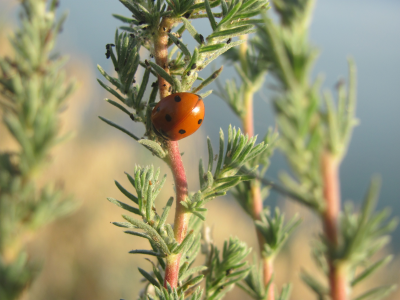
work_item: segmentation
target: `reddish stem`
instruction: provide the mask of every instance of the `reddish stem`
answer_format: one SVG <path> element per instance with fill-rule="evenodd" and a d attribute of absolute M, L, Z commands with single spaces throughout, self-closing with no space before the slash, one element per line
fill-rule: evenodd
<path fill-rule="evenodd" d="M 170 167 L 174 177 L 176 192 L 176 211 L 174 224 L 174 228 L 175 238 L 178 243 L 182 242 L 186 235 L 190 214 L 187 209 L 180 203 L 185 200 L 188 193 L 187 181 L 186 176 L 179 149 L 178 142 L 174 141 L 167 142 L 167 148 L 169 152 L 169 161 Z"/>
<path fill-rule="evenodd" d="M 169 74 L 168 61 L 168 32 L 172 27 L 176 20 L 172 18 L 163 18 L 158 30 L 157 34 L 154 39 L 154 56 L 157 64 L 160 66 Z M 158 75 L 158 80 L 160 95 L 161 100 L 170 94 L 169 90 L 170 85 L 165 79 Z"/>
<path fill-rule="evenodd" d="M 268 292 L 268 296 L 267 299 L 270 300 L 274 300 L 275 298 L 274 292 L 275 288 L 274 285 L 272 278 L 274 270 L 274 260 L 273 258 L 267 259 L 269 258 L 264 258 L 263 262 L 264 274 L 264 282 L 266 286 L 269 282 L 270 283 Z"/>
<path fill-rule="evenodd" d="M 322 171 L 324 186 L 324 198 L 326 202 L 326 208 L 323 217 L 324 227 L 325 233 L 329 241 L 336 247 L 338 244 L 338 237 L 337 226 L 338 218 L 340 210 L 340 199 L 339 166 L 339 161 L 336 157 L 329 153 L 324 153 L 322 157 Z"/>
<path fill-rule="evenodd" d="M 244 133 L 249 135 L 249 137 L 253 137 L 254 135 L 254 126 L 253 105 L 253 92 L 250 88 L 246 86 L 244 94 L 245 99 L 244 100 L 246 114 L 243 120 L 243 127 Z M 262 209 L 262 204 L 261 206 L 261 210 L 257 213 L 259 214 L 260 213 Z"/>
<path fill-rule="evenodd" d="M 243 125 L 244 133 L 249 135 L 249 137 L 254 136 L 254 127 L 253 104 L 253 92 L 251 87 L 246 86 L 245 91 L 244 97 L 245 97 L 244 101 L 246 110 L 246 114 L 243 120 Z M 261 194 L 260 186 L 258 182 L 252 182 L 251 186 L 252 208 L 253 220 L 260 220 L 263 207 L 263 202 Z M 263 258 L 263 262 L 264 284 L 266 286 L 270 283 L 267 300 L 275 300 L 274 292 L 275 288 L 272 279 L 273 274 L 274 270 L 273 262 L 273 258 Z M 259 247 L 261 255 L 264 247 L 265 240 L 261 232 L 256 229 Z M 242 56 L 245 57 L 246 49 L 242 49 Z M 242 45 L 247 43 L 243 43 Z"/>
<path fill-rule="evenodd" d="M 330 261 L 329 264 L 329 281 L 331 292 L 331 296 L 332 300 L 344 300 L 348 299 L 348 294 L 349 296 L 348 290 L 349 290 L 348 286 L 346 270 L 344 266 L 343 267 L 338 264 L 334 262 Z"/>
<path fill-rule="evenodd" d="M 179 149 L 178 142 L 174 141 L 167 142 L 167 147 L 169 154 L 169 165 L 173 174 L 174 178 L 176 193 L 176 210 L 174 224 L 174 230 L 175 238 L 178 243 L 181 243 L 185 237 L 188 227 L 190 214 L 187 210 L 181 203 L 186 198 L 188 191 L 186 176 Z M 164 285 L 166 287 L 167 282 L 173 287 L 177 287 L 178 283 L 180 254 L 176 255 L 170 255 L 167 259 L 167 263 L 165 272 Z"/>
<path fill-rule="evenodd" d="M 337 248 L 339 244 L 338 221 L 340 210 L 340 193 L 339 170 L 340 160 L 331 153 L 325 152 L 322 156 L 322 173 L 324 185 L 324 189 L 323 191 L 326 204 L 325 212 L 322 214 L 325 234 L 332 247 Z M 348 284 L 346 276 L 346 269 L 344 265 L 340 265 L 338 261 L 334 261 L 333 259 L 329 259 L 329 280 L 332 300 L 344 300 L 348 299 Z"/>
<path fill-rule="evenodd" d="M 168 152 L 168 156 L 167 160 L 174 178 L 176 193 L 176 209 L 174 225 L 174 230 L 175 238 L 178 243 L 181 243 L 186 235 L 190 214 L 181 203 L 186 197 L 188 193 L 187 180 L 179 149 L 178 141 L 168 141 L 166 144 Z M 157 34 L 154 39 L 154 54 L 156 62 L 161 67 L 169 74 L 168 63 L 168 32 L 177 20 L 172 18 L 163 18 L 158 30 Z M 166 258 L 167 262 L 165 271 L 164 286 L 167 287 L 167 281 L 173 289 L 178 286 L 180 255 L 171 254 Z M 159 90 L 160 92 L 160 99 L 164 98 L 170 94 L 169 89 L 170 85 L 165 79 L 158 75 Z"/>
<path fill-rule="evenodd" d="M 165 271 L 164 286 L 166 289 L 167 287 L 167 282 L 169 283 L 172 288 L 177 288 L 178 284 L 179 270 L 180 258 L 180 254 L 176 255 L 171 255 L 167 257 L 167 262 Z"/>

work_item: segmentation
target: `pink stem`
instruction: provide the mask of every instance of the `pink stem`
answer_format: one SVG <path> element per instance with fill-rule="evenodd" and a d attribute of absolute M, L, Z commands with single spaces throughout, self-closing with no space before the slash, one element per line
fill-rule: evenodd
<path fill-rule="evenodd" d="M 253 104 L 253 90 L 248 86 L 245 90 L 244 98 L 245 97 L 244 101 L 246 109 L 246 114 L 243 120 L 242 119 L 243 125 L 244 133 L 249 135 L 249 137 L 254 136 L 254 127 Z M 252 208 L 253 220 L 260 220 L 263 207 L 263 203 L 261 193 L 260 186 L 258 182 L 252 182 L 251 186 Z M 263 262 L 264 284 L 266 287 L 270 283 L 267 300 L 275 300 L 274 292 L 275 288 L 273 283 L 272 278 L 274 271 L 273 258 L 263 258 Z M 265 241 L 265 240 L 262 234 L 259 230 L 256 230 L 260 252 L 262 253 Z M 246 52 L 244 48 L 242 55 L 244 58 Z M 247 43 L 243 43 L 242 45 Z"/>
<path fill-rule="evenodd" d="M 324 186 L 324 196 L 326 203 L 326 208 L 323 214 L 323 221 L 325 234 L 332 247 L 337 248 L 339 244 L 338 221 L 340 210 L 340 193 L 339 170 L 339 166 L 340 162 L 338 158 L 331 153 L 325 152 L 322 156 L 322 171 Z M 337 261 L 329 260 L 329 275 L 330 291 L 332 300 L 344 300 L 348 299 L 348 284 L 346 276 L 346 270 L 345 266 L 341 266 Z"/>
<path fill-rule="evenodd" d="M 190 214 L 181 203 L 186 197 L 188 193 L 187 180 L 179 149 L 178 141 L 168 141 L 166 144 L 168 152 L 168 163 L 174 178 L 176 191 L 176 209 L 174 225 L 174 230 L 175 238 L 178 243 L 182 242 L 187 232 Z M 154 39 L 154 54 L 156 62 L 161 67 L 169 74 L 168 61 L 168 33 L 177 20 L 172 18 L 163 18 L 158 31 Z M 164 286 L 167 287 L 167 281 L 173 289 L 178 286 L 180 255 L 171 254 L 167 258 L 167 262 L 165 271 Z M 165 79 L 158 75 L 159 90 L 161 99 L 164 98 L 170 94 L 169 89 L 170 85 Z"/>
<path fill-rule="evenodd" d="M 267 299 L 270 300 L 274 300 L 275 298 L 274 291 L 275 289 L 274 284 L 272 280 L 272 278 L 274 270 L 274 260 L 273 258 L 269 259 L 268 258 L 264 258 L 263 262 L 264 274 L 264 283 L 266 286 L 269 282 L 270 283 L 268 292 L 268 296 Z"/>
<path fill-rule="evenodd" d="M 167 147 L 169 155 L 169 165 L 173 174 L 174 178 L 176 193 L 176 210 L 174 224 L 174 230 L 175 238 L 178 243 L 181 243 L 185 237 L 187 232 L 189 222 L 190 214 L 187 209 L 180 203 L 186 199 L 188 192 L 187 180 L 179 149 L 178 142 L 174 141 L 167 142 Z M 167 263 L 165 273 L 164 285 L 165 287 L 167 282 L 173 287 L 177 287 L 178 282 L 180 254 L 176 255 L 170 255 L 167 259 Z"/>

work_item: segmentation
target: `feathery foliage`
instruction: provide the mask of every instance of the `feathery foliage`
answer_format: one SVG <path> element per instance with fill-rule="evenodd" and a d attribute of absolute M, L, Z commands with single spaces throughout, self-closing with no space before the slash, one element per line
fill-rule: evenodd
<path fill-rule="evenodd" d="M 66 17 L 65 13 L 58 21 L 55 16 L 56 1 L 52 1 L 47 9 L 47 1 L 22 0 L 21 26 L 10 39 L 12 45 L 13 57 L 0 58 L 0 107 L 2 111 L 2 121 L 19 147 L 15 152 L 0 152 L 0 299 L 16 299 L 35 277 L 39 267 L 39 262 L 29 262 L 24 243 L 26 236 L 36 231 L 45 224 L 69 212 L 73 207 L 70 197 L 66 197 L 61 189 L 49 181 L 43 188 L 37 184 L 37 178 L 47 161 L 51 148 L 67 138 L 59 136 L 60 119 L 59 114 L 66 100 L 74 89 L 74 85 L 67 80 L 65 72 L 61 68 L 67 59 L 52 54 L 56 39 Z"/>

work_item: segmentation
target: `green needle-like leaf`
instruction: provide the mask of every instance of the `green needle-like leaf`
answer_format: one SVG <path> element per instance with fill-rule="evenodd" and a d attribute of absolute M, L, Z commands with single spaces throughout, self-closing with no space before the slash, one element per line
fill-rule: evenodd
<path fill-rule="evenodd" d="M 165 157 L 166 157 L 166 153 L 158 143 L 150 140 L 142 139 L 140 140 L 138 140 L 138 142 L 151 151 L 153 154 L 162 159 Z"/>
<path fill-rule="evenodd" d="M 157 226 L 157 231 L 158 231 L 163 227 L 166 220 L 169 212 L 171 208 L 174 198 L 172 197 L 170 197 L 166 205 L 162 214 L 159 222 Z"/>
<path fill-rule="evenodd" d="M 135 214 L 140 215 L 141 215 L 139 209 L 135 208 L 124 203 L 113 198 L 108 197 L 107 199 L 112 203 L 113 203 L 122 208 Z"/>
<path fill-rule="evenodd" d="M 159 282 L 148 273 L 144 270 L 140 268 L 138 268 L 139 272 L 152 284 L 157 287 L 160 288 L 160 286 Z"/>
<path fill-rule="evenodd" d="M 137 204 L 138 204 L 138 198 L 129 192 L 117 181 L 115 181 L 115 183 L 117 187 L 124 195 Z"/>
<path fill-rule="evenodd" d="M 134 139 L 138 141 L 140 139 L 133 134 L 124 128 L 107 119 L 100 116 L 98 117 L 104 122 L 108 124 L 117 129 L 118 129 L 128 135 Z"/>
<path fill-rule="evenodd" d="M 162 238 L 157 232 L 156 230 L 149 225 L 143 222 L 130 217 L 131 216 L 123 215 L 123 218 L 138 228 L 140 228 L 144 230 L 160 248 L 164 254 L 170 255 L 170 251 L 169 251 L 168 247 Z"/>

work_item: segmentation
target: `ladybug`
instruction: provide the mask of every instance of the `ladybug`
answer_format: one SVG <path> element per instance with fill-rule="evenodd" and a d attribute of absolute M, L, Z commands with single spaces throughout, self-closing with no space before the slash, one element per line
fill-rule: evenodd
<path fill-rule="evenodd" d="M 192 134 L 199 129 L 203 121 L 205 112 L 204 103 L 201 96 L 191 93 L 186 93 L 178 93 L 172 94 L 162 99 L 154 108 L 151 115 L 151 119 L 154 131 L 165 140 L 176 141 L 186 137 Z"/>

